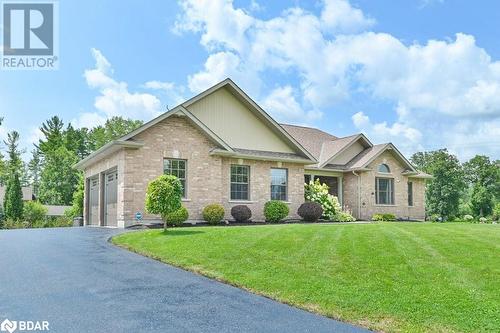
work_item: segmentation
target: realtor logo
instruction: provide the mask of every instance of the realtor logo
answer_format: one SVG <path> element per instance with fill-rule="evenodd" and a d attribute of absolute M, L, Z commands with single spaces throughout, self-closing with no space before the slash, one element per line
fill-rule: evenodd
<path fill-rule="evenodd" d="M 33 2 L 15 1 L 11 0 L 2 2 L 2 16 L 3 36 L 2 48 L 3 57 L 1 63 L 3 69 L 53 69 L 57 68 L 58 52 L 58 23 L 57 2 L 44 1 L 42 2 Z"/>
<path fill-rule="evenodd" d="M 5 319 L 0 325 L 0 330 L 2 331 L 6 331 L 10 333 L 13 333 L 17 328 L 17 322 L 15 321 L 10 321 L 9 319 Z"/>

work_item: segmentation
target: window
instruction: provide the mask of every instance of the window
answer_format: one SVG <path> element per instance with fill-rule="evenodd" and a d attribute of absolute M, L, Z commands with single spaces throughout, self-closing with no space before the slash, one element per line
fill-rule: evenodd
<path fill-rule="evenodd" d="M 164 174 L 177 176 L 176 177 L 180 180 L 182 187 L 182 194 L 183 198 L 186 198 L 186 170 L 187 162 L 186 160 L 176 159 L 164 159 Z"/>
<path fill-rule="evenodd" d="M 271 168 L 271 200 L 278 200 L 287 201 L 287 180 L 288 170 L 286 169 Z"/>
<path fill-rule="evenodd" d="M 390 178 L 376 178 L 376 183 L 375 185 L 376 189 L 375 194 L 376 192 L 376 204 L 387 205 L 394 205 L 394 179 Z"/>
<path fill-rule="evenodd" d="M 380 164 L 378 168 L 378 172 L 383 173 L 390 173 L 390 169 L 388 165 L 386 164 Z"/>
<path fill-rule="evenodd" d="M 413 206 L 413 182 L 408 182 L 408 206 Z"/>
<path fill-rule="evenodd" d="M 230 200 L 249 200 L 249 175 L 250 167 L 245 165 L 231 165 L 231 171 Z"/>

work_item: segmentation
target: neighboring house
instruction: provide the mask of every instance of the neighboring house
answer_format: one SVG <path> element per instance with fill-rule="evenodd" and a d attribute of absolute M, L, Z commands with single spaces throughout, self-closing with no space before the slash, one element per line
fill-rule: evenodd
<path fill-rule="evenodd" d="M 32 186 L 25 186 L 20 189 L 22 189 L 22 193 L 23 201 L 28 201 L 35 200 L 35 198 L 33 188 Z M 6 186 L 2 185 L 0 185 L 0 206 L 4 205 L 3 204 L 6 190 Z"/>
<path fill-rule="evenodd" d="M 47 216 L 64 216 L 64 212 L 72 206 L 49 205 L 44 205 L 47 209 Z M 35 197 L 33 186 L 23 186 L 22 189 L 23 201 L 31 201 L 36 200 L 36 195 Z M 3 206 L 4 199 L 6 190 L 6 186 L 0 185 L 0 206 Z"/>
<path fill-rule="evenodd" d="M 226 218 L 230 218 L 230 207 L 244 203 L 251 208 L 254 220 L 264 220 L 263 209 L 265 202 L 272 199 L 285 201 L 290 207 L 290 217 L 296 217 L 297 209 L 304 200 L 304 182 L 316 177 L 331 186 L 331 193 L 337 195 L 344 206 L 351 210 L 357 219 L 369 219 L 374 212 L 391 212 L 402 218 L 423 219 L 425 179 L 430 176 L 417 171 L 392 144 L 373 145 L 363 134 L 339 138 L 314 128 L 279 124 L 248 96 L 229 78 L 183 103 L 121 138 L 104 146 L 78 163 L 76 167 L 84 171 L 85 179 L 84 219 L 86 225 L 95 225 L 124 227 L 137 223 L 138 218 L 144 221 L 158 221 L 160 217 L 147 214 L 144 207 L 146 188 L 149 182 L 163 173 L 175 174 L 184 186 L 183 203 L 189 211 L 191 220 L 201 220 L 203 207 L 211 203 L 220 203 L 226 208 Z"/>

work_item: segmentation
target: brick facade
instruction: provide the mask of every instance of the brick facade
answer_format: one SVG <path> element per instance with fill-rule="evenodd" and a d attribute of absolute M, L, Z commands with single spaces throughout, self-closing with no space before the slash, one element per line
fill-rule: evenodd
<path fill-rule="evenodd" d="M 354 216 L 359 219 L 368 220 L 376 213 L 392 213 L 401 218 L 421 220 L 425 219 L 425 180 L 412 178 L 402 175 L 404 169 L 399 161 L 396 159 L 391 151 L 386 151 L 367 166 L 371 171 L 357 172 L 359 178 L 351 172 L 344 175 L 343 186 L 343 204 L 352 210 Z M 377 205 L 375 197 L 375 177 L 394 178 L 394 205 Z M 408 206 L 408 181 L 413 182 L 413 206 Z M 391 174 L 384 174 L 378 173 L 378 166 L 383 163 L 387 164 L 391 170 Z M 360 183 L 360 212 L 358 212 L 358 180 Z"/>
<path fill-rule="evenodd" d="M 297 208 L 303 201 L 303 194 L 304 170 L 302 165 L 267 161 L 234 159 L 211 155 L 210 152 L 217 147 L 206 135 L 192 125 L 185 117 L 171 116 L 134 137 L 135 141 L 145 143 L 140 149 L 125 148 L 109 157 L 94 164 L 85 170 L 86 179 L 114 167 L 118 167 L 118 227 L 124 227 L 135 223 L 135 212 L 142 212 L 144 221 L 159 221 L 160 217 L 145 213 L 145 199 L 147 184 L 152 180 L 163 173 L 163 158 L 183 159 L 187 161 L 187 173 L 186 196 L 182 204 L 189 210 L 190 220 L 202 220 L 202 209 L 209 203 L 220 203 L 225 207 L 227 220 L 229 219 L 231 207 L 238 204 L 245 204 L 249 206 L 253 215 L 252 219 L 258 221 L 264 220 L 263 211 L 263 206 L 270 198 L 270 167 L 288 168 L 288 197 L 291 217 L 296 217 Z M 229 200 L 230 192 L 230 164 L 242 164 L 250 166 L 250 200 L 246 202 L 234 202 Z"/>

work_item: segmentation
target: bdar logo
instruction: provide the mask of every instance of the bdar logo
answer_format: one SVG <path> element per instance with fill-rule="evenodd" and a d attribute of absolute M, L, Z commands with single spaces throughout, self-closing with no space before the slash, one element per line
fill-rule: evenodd
<path fill-rule="evenodd" d="M 0 325 L 0 330 L 2 331 L 6 331 L 10 333 L 13 333 L 17 328 L 17 322 L 15 321 L 10 321 L 9 319 L 5 319 Z"/>

